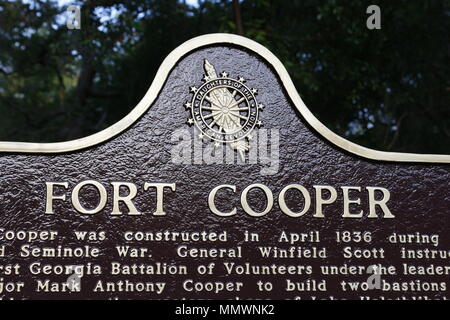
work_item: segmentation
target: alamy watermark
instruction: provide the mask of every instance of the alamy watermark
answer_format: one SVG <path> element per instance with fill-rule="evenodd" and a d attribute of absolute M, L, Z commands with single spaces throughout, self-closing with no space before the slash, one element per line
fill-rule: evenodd
<path fill-rule="evenodd" d="M 81 10 L 79 6 L 74 5 L 70 5 L 66 10 L 67 17 L 66 24 L 67 28 L 71 30 L 76 29 L 81 29 Z"/>
<path fill-rule="evenodd" d="M 273 175 L 279 172 L 280 158 L 280 133 L 279 129 L 255 129 L 249 142 L 249 150 L 245 154 L 245 159 L 241 159 L 236 151 L 227 144 L 215 144 L 198 137 L 200 133 L 196 128 L 181 128 L 173 131 L 171 138 L 171 155 L 172 163 L 176 164 L 191 165 L 211 165 L 216 164 L 233 165 L 258 164 L 261 166 L 260 175 Z"/>
<path fill-rule="evenodd" d="M 84 274 L 83 269 L 84 271 L 84 266 L 82 265 L 69 265 L 71 266 L 67 266 L 67 270 L 73 272 L 67 279 L 66 281 L 66 285 L 69 290 L 73 292 L 81 292 L 81 280 Z"/>
<path fill-rule="evenodd" d="M 377 5 L 371 5 L 367 7 L 366 12 L 366 13 L 371 15 L 367 18 L 366 25 L 369 30 L 380 29 L 381 29 L 381 10 L 379 6 Z"/>
<path fill-rule="evenodd" d="M 366 272 L 366 273 L 371 274 L 368 278 L 366 282 L 367 283 L 367 287 L 369 290 L 380 289 L 381 289 L 381 273 L 378 266 L 376 265 L 371 265 L 367 267 Z"/>

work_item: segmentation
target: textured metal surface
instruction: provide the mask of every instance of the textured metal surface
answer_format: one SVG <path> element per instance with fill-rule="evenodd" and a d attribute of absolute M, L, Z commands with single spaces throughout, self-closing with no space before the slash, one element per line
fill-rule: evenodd
<path fill-rule="evenodd" d="M 270 262 L 257 257 L 254 244 L 242 243 L 242 234 L 245 230 L 257 232 L 261 235 L 261 244 L 274 244 L 281 231 L 302 232 L 318 229 L 322 234 L 322 243 L 315 245 L 328 247 L 329 257 L 325 260 L 289 260 L 290 264 L 306 264 L 310 265 L 350 263 L 365 265 L 376 263 L 401 265 L 398 251 L 384 242 L 376 241 L 371 247 L 386 247 L 387 258 L 369 262 L 361 260 L 345 261 L 334 241 L 336 230 L 372 231 L 378 239 L 393 232 L 404 233 L 440 233 L 443 246 L 449 244 L 450 171 L 448 165 L 428 165 L 372 162 L 350 155 L 326 142 L 310 129 L 294 110 L 277 77 L 266 63 L 254 54 L 237 48 L 221 46 L 214 46 L 198 50 L 183 58 L 171 73 L 157 100 L 147 113 L 128 130 L 111 140 L 90 149 L 63 155 L 0 154 L 0 226 L 6 229 L 21 230 L 57 230 L 65 236 L 63 240 L 45 244 L 52 247 L 61 244 L 72 246 L 85 245 L 75 239 L 72 230 L 95 230 L 108 232 L 106 241 L 90 243 L 100 247 L 104 255 L 99 259 L 85 259 L 81 261 L 42 259 L 45 263 L 53 264 L 89 262 L 103 264 L 106 273 L 101 276 L 86 276 L 83 283 L 83 293 L 49 294 L 34 292 L 34 278 L 45 279 L 51 276 L 30 276 L 26 270 L 27 263 L 40 259 L 18 258 L 15 253 L 24 242 L 6 242 L 7 257 L 0 264 L 19 262 L 24 265 L 22 275 L 16 278 L 26 281 L 25 293 L 15 297 L 50 298 L 107 298 L 116 296 L 134 298 L 231 298 L 237 296 L 244 298 L 291 298 L 299 294 L 286 294 L 281 280 L 288 278 L 296 281 L 325 278 L 320 275 L 270 277 L 260 276 L 230 277 L 230 281 L 243 280 L 246 284 L 242 292 L 217 295 L 187 294 L 181 288 L 180 279 L 192 278 L 224 281 L 224 270 L 219 268 L 213 277 L 196 276 L 195 266 L 213 259 L 183 259 L 175 257 L 174 244 L 151 244 L 153 258 L 136 260 L 136 262 L 177 262 L 191 267 L 189 276 L 140 277 L 107 275 L 109 262 L 118 260 L 113 246 L 126 242 L 120 237 L 126 230 L 158 231 L 162 230 L 193 231 L 228 231 L 232 240 L 226 246 L 244 245 L 244 257 L 241 262 L 250 261 L 261 265 Z M 184 128 L 187 114 L 182 105 L 191 98 L 188 87 L 203 77 L 202 64 L 205 57 L 219 70 L 245 77 L 253 86 L 260 89 L 258 100 L 267 106 L 260 117 L 266 128 L 280 128 L 280 171 L 273 176 L 260 176 L 260 165 L 178 165 L 171 163 L 171 134 L 175 128 Z M 207 204 L 207 196 L 211 189 L 220 184 L 232 184 L 237 186 L 239 192 L 252 183 L 262 183 L 270 187 L 276 196 L 286 184 L 298 183 L 308 187 L 319 184 L 337 186 L 378 186 L 388 188 L 391 192 L 390 208 L 396 219 L 341 219 L 342 204 L 339 200 L 324 209 L 325 219 L 313 219 L 310 214 L 296 219 L 290 218 L 279 212 L 277 203 L 270 213 L 263 217 L 253 218 L 244 214 L 238 205 L 238 195 L 226 200 L 238 207 L 238 215 L 226 218 L 216 217 L 210 213 Z M 102 212 L 92 216 L 77 214 L 68 202 L 57 201 L 55 215 L 45 215 L 45 181 L 67 181 L 72 187 L 79 182 L 92 179 L 99 181 L 111 192 L 110 181 L 132 181 L 141 189 L 134 203 L 145 215 L 136 217 L 122 216 L 112 217 Z M 109 280 L 125 279 L 167 282 L 167 288 L 162 296 L 147 293 L 99 294 L 88 293 L 98 278 Z M 172 182 L 177 184 L 177 191 L 165 193 L 165 217 L 155 217 L 149 214 L 155 210 L 155 191 L 142 192 L 143 182 Z M 259 279 L 280 283 L 271 293 L 260 293 L 254 283 Z M 360 295 L 341 294 L 337 279 L 347 278 L 341 276 L 329 278 L 329 293 L 335 296 L 355 297 Z M 111 198 L 104 212 L 111 212 Z M 389 293 L 371 292 L 372 297 Z M 431 292 L 426 292 L 429 297 L 441 295 Z M 92 194 L 92 203 L 97 203 L 96 195 Z M 54 280 L 64 281 L 67 277 L 62 276 Z M 432 279 L 447 280 L 443 276 Z M 133 259 L 123 259 L 132 264 Z M 395 281 L 406 280 L 400 276 Z M 417 265 L 427 261 L 416 261 Z"/>

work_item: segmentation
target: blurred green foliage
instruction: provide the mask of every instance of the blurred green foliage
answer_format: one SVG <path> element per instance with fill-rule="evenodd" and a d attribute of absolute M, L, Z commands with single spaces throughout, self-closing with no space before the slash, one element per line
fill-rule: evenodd
<path fill-rule="evenodd" d="M 366 29 L 366 9 L 372 2 L 360 0 L 215 0 L 201 0 L 194 5 L 178 0 L 119 1 L 109 0 L 65 1 L 63 7 L 59 1 L 0 0 L 0 140 L 48 142 L 69 140 L 87 135 L 108 127 L 128 113 L 144 95 L 164 57 L 178 45 L 197 35 L 216 32 L 240 33 L 265 45 L 284 63 L 306 105 L 330 129 L 352 141 L 372 148 L 391 151 L 450 154 L 450 41 L 450 6 L 448 1 L 432 0 L 425 1 L 417 0 L 376 1 L 382 12 L 382 30 Z M 64 10 L 70 4 L 81 5 L 82 30 L 67 30 Z"/>

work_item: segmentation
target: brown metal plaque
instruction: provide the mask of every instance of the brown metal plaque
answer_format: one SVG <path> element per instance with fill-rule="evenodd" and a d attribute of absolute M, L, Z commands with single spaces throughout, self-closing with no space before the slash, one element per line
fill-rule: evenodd
<path fill-rule="evenodd" d="M 0 298 L 60 299 L 441 299 L 448 297 L 450 227 L 449 156 L 388 153 L 362 148 L 339 137 L 323 126 L 306 108 L 281 64 L 268 50 L 245 38 L 217 34 L 193 39 L 175 50 L 164 62 L 147 94 L 132 113 L 117 124 L 96 135 L 75 141 L 47 144 L 0 142 Z"/>

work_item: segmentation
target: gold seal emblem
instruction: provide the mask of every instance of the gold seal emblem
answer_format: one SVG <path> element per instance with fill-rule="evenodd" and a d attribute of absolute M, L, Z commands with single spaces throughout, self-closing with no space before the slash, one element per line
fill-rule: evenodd
<path fill-rule="evenodd" d="M 205 59 L 204 63 L 205 75 L 203 79 L 204 83 L 198 88 L 194 86 L 189 89 L 193 94 L 192 100 L 185 104 L 186 109 L 190 110 L 191 116 L 187 122 L 190 125 L 195 125 L 200 131 L 199 138 L 208 138 L 215 142 L 215 146 L 220 146 L 221 142 L 227 144 L 239 153 L 242 160 L 245 159 L 244 153 L 249 150 L 249 145 L 248 140 L 252 139 L 251 133 L 256 126 L 261 127 L 262 123 L 259 119 L 259 113 L 265 107 L 256 101 L 257 89 L 251 88 L 244 84 L 245 79 L 241 76 L 236 79 L 230 78 L 226 72 L 221 73 L 219 78 L 214 67 Z"/>

